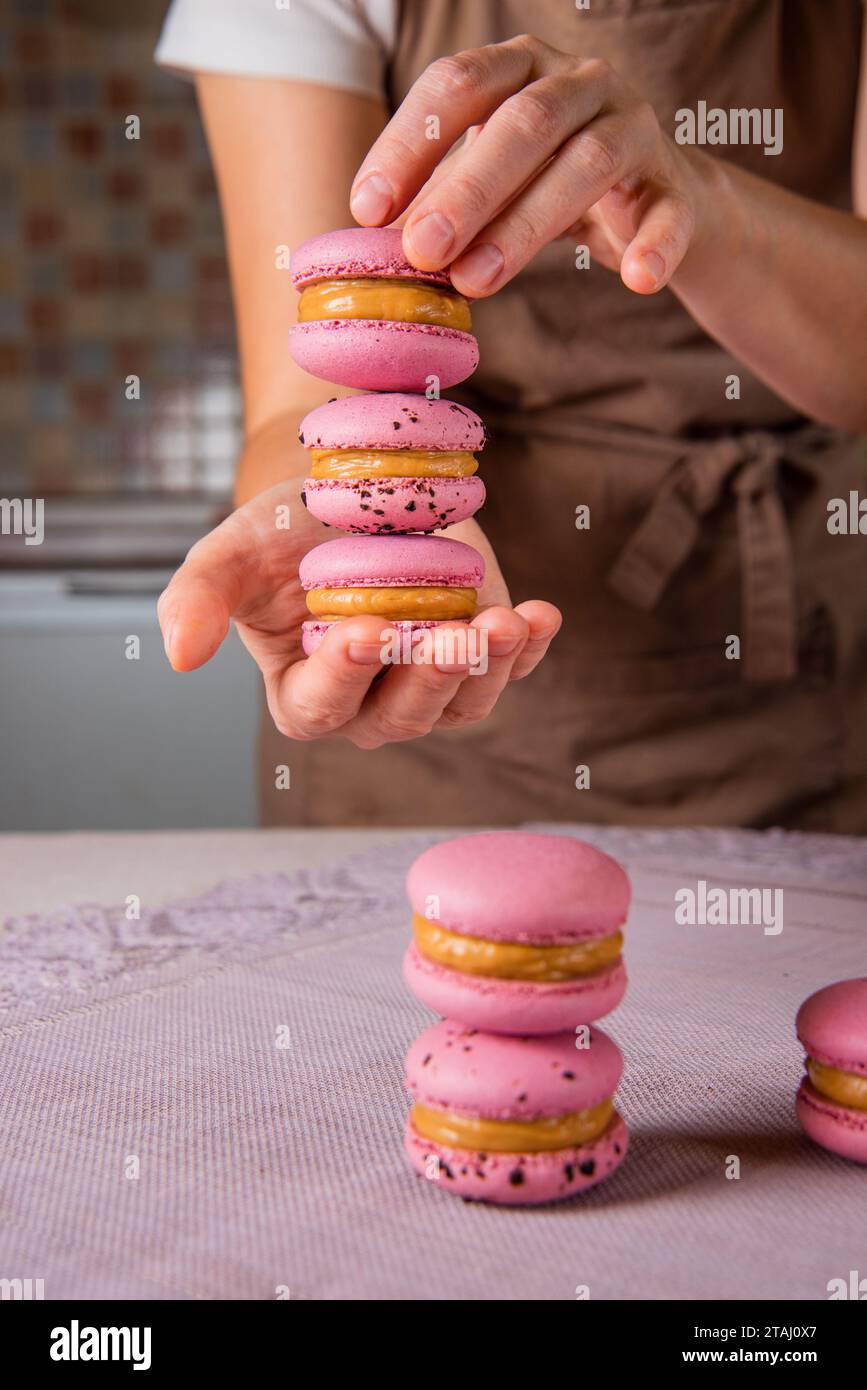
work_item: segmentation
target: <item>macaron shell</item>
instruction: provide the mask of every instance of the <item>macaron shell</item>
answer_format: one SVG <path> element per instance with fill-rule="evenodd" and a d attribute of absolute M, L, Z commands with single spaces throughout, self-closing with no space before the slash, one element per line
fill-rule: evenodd
<path fill-rule="evenodd" d="M 318 378 L 365 391 L 425 392 L 434 377 L 440 388 L 448 388 L 462 382 L 474 372 L 479 362 L 478 343 L 472 334 L 435 325 L 381 320 L 352 320 L 330 319 L 300 323 L 289 329 L 289 349 L 294 361 L 304 370 Z"/>
<path fill-rule="evenodd" d="M 406 278 L 448 286 L 451 282 L 447 271 L 421 271 L 407 262 L 402 249 L 402 231 L 395 228 L 352 228 L 334 230 L 309 239 L 301 244 L 292 255 L 290 269 L 293 283 L 299 290 L 320 279 L 385 277 L 390 278 Z"/>
<path fill-rule="evenodd" d="M 575 837 L 516 831 L 497 831 L 470 835 L 434 844 L 413 862 L 407 876 L 407 891 L 413 910 L 425 916 L 432 899 L 439 904 L 432 916 L 449 930 L 490 940 L 540 944 L 592 939 L 615 932 L 625 922 L 630 902 L 630 884 L 624 869 L 613 859 Z"/>
<path fill-rule="evenodd" d="M 492 1119 L 528 1121 L 548 1116 L 568 1114 L 591 1108 L 613 1095 L 622 1075 L 623 1058 L 616 1044 L 598 1028 L 591 1028 L 588 1046 L 577 1046 L 574 1031 L 539 1037 L 495 1035 L 464 1027 L 449 1018 L 424 1031 L 411 1045 L 406 1056 L 406 1085 L 414 1100 L 430 1107 Z"/>
<path fill-rule="evenodd" d="M 328 402 L 309 412 L 301 422 L 299 436 L 305 447 L 335 449 L 410 449 L 477 453 L 484 447 L 486 436 L 485 428 L 479 416 L 467 407 L 442 397 L 430 399 L 425 395 L 395 392 L 384 392 L 349 396 Z"/>
<path fill-rule="evenodd" d="M 796 1114 L 801 1127 L 807 1136 L 820 1146 L 841 1157 L 862 1164 L 867 1164 L 867 1112 L 859 1111 L 843 1106 L 820 1095 L 806 1078 L 802 1082 L 796 1097 Z"/>
<path fill-rule="evenodd" d="M 800 1007 L 796 1021 L 797 1035 L 808 1054 L 825 1065 L 863 1076 L 867 1075 L 867 978 L 862 977 L 835 983 L 815 992 Z"/>
<path fill-rule="evenodd" d="M 573 1030 L 580 1024 L 591 1023 L 613 1011 L 620 1003 L 625 993 L 627 978 L 623 960 L 619 959 L 606 969 L 583 979 L 551 984 L 539 984 L 466 975 L 425 958 L 412 942 L 405 955 L 403 966 L 404 980 L 415 997 L 435 1013 L 471 1028 L 507 1035 L 542 1035 Z"/>
<path fill-rule="evenodd" d="M 337 623 L 333 622 L 314 620 L 309 620 L 302 623 L 302 648 L 306 656 L 311 656 L 323 642 L 327 633 Z M 425 629 L 438 627 L 443 624 L 436 621 L 429 621 L 417 622 L 396 620 L 389 623 L 384 623 L 384 628 L 392 628 L 404 631 L 408 630 L 412 633 Z M 456 626 L 454 622 L 449 626 Z"/>
<path fill-rule="evenodd" d="M 389 478 L 362 480 L 320 479 L 305 479 L 303 496 L 309 512 L 322 522 L 353 534 L 372 534 L 426 532 L 446 527 L 473 516 L 485 501 L 485 488 L 481 479 L 474 475 L 466 478 Z"/>
<path fill-rule="evenodd" d="M 408 1117 L 405 1133 L 405 1151 L 412 1166 L 421 1177 L 444 1190 L 462 1198 L 512 1206 L 531 1205 L 564 1200 L 586 1191 L 610 1175 L 621 1163 L 628 1147 L 628 1132 L 622 1117 L 615 1112 L 607 1129 L 599 1138 L 586 1145 L 541 1153 L 520 1154 L 496 1153 L 479 1154 L 474 1151 L 449 1148 L 425 1139 L 417 1133 Z"/>
<path fill-rule="evenodd" d="M 400 536 L 363 536 L 331 540 L 316 547 L 303 557 L 299 566 L 299 578 L 303 588 L 362 586 L 405 586 L 428 585 L 478 588 L 484 580 L 485 568 L 483 557 L 471 546 L 451 538 L 417 535 Z"/>

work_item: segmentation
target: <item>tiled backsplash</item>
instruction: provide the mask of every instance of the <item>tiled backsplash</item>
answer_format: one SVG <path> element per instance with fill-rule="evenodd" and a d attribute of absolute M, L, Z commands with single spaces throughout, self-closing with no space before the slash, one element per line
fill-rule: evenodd
<path fill-rule="evenodd" d="M 167 3 L 148 0 L 0 0 L 0 397 L 0 492 L 42 496 L 60 493 L 153 491 L 224 492 L 229 484 L 239 443 L 240 412 L 231 307 L 218 202 L 191 85 L 154 67 L 152 53 Z M 127 139 L 130 115 L 140 120 L 139 139 Z M 131 375 L 140 378 L 140 399 L 129 385 Z"/>

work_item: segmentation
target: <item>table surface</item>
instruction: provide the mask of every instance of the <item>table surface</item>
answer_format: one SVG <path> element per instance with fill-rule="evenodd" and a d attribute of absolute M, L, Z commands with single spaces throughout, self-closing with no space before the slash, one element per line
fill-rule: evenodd
<path fill-rule="evenodd" d="M 0 835 L 0 873 L 3 882 L 2 917 L 50 911 L 62 903 L 97 902 L 110 904 L 135 891 L 150 904 L 161 904 L 209 889 L 222 879 L 270 871 L 290 873 L 302 867 L 317 865 L 412 834 L 401 830 L 328 829 L 258 830 L 223 830 L 118 833 L 88 832 Z"/>
<path fill-rule="evenodd" d="M 803 997 L 835 979 L 867 974 L 867 845 L 853 839 L 719 830 L 645 831 L 559 826 L 617 854 L 629 869 L 635 895 L 626 936 L 630 986 L 625 1003 L 602 1025 L 621 1044 L 627 1064 L 618 1102 L 631 1131 L 631 1150 L 619 1173 L 580 1200 L 535 1211 L 505 1211 L 457 1202 L 409 1173 L 401 1154 L 403 1050 L 431 1018 L 403 988 L 398 965 L 408 932 L 401 879 L 415 852 L 447 831 L 247 831 L 0 836 L 6 926 L 0 933 L 0 1142 L 0 1273 L 46 1279 L 46 1297 L 268 1298 L 287 1285 L 295 1298 L 476 1299 L 571 1299 L 586 1284 L 592 1298 L 827 1298 L 828 1281 L 867 1268 L 867 1171 L 810 1146 L 794 1124 L 792 1102 L 803 1064 L 793 1016 Z M 776 888 L 783 893 L 784 930 L 773 936 L 757 925 L 682 926 L 674 918 L 675 892 L 702 879 L 715 886 Z M 142 899 L 142 922 L 128 923 L 120 906 L 131 893 Z M 277 1053 L 269 1034 L 286 1019 L 293 1045 Z M 139 1183 L 117 1176 L 131 1154 L 142 1164 Z"/>

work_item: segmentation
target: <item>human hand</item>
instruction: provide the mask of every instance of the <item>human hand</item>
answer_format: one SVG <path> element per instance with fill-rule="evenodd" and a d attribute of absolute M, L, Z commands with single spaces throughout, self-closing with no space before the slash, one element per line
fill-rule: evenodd
<path fill-rule="evenodd" d="M 488 543 L 474 521 L 453 529 L 485 554 L 487 573 L 473 626 L 487 632 L 487 671 L 470 676 L 468 665 L 406 664 L 383 667 L 382 652 L 391 630 L 374 616 L 337 622 L 319 649 L 306 659 L 301 648 L 301 624 L 309 615 L 297 573 L 301 558 L 314 545 L 328 538 L 329 532 L 310 516 L 300 499 L 301 481 L 283 482 L 245 503 L 193 547 L 159 600 L 158 611 L 169 661 L 178 672 L 195 669 L 215 655 L 232 622 L 263 674 L 269 711 L 281 734 L 304 741 L 339 732 L 363 749 L 422 736 L 433 728 L 466 725 L 485 718 L 508 683 L 529 674 L 539 662 L 560 625 L 560 612 L 547 602 L 529 601 L 512 608 L 505 582 Z M 278 508 L 289 507 L 290 529 L 277 528 Z"/>
<path fill-rule="evenodd" d="M 625 286 L 641 294 L 653 293 L 666 285 L 705 226 L 707 156 L 678 145 L 662 131 L 654 111 L 603 59 L 578 59 L 528 35 L 435 60 L 418 79 L 362 163 L 353 184 L 350 207 L 357 221 L 369 227 L 403 219 L 403 251 L 420 270 L 448 267 L 456 289 L 471 299 L 496 293 L 551 240 L 566 234 L 587 244 L 594 259 L 620 272 Z M 424 139 L 425 121 L 434 112 L 440 120 L 440 140 Z M 467 141 L 440 164 L 441 153 L 467 132 Z"/>

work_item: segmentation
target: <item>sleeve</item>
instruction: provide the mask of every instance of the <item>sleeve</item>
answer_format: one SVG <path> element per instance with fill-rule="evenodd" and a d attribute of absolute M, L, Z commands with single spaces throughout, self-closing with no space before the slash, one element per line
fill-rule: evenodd
<path fill-rule="evenodd" d="M 334 86 L 378 98 L 384 94 L 384 70 L 395 45 L 398 0 L 172 0 L 155 53 L 156 62 L 187 77 L 198 71 L 301 80 Z"/>

